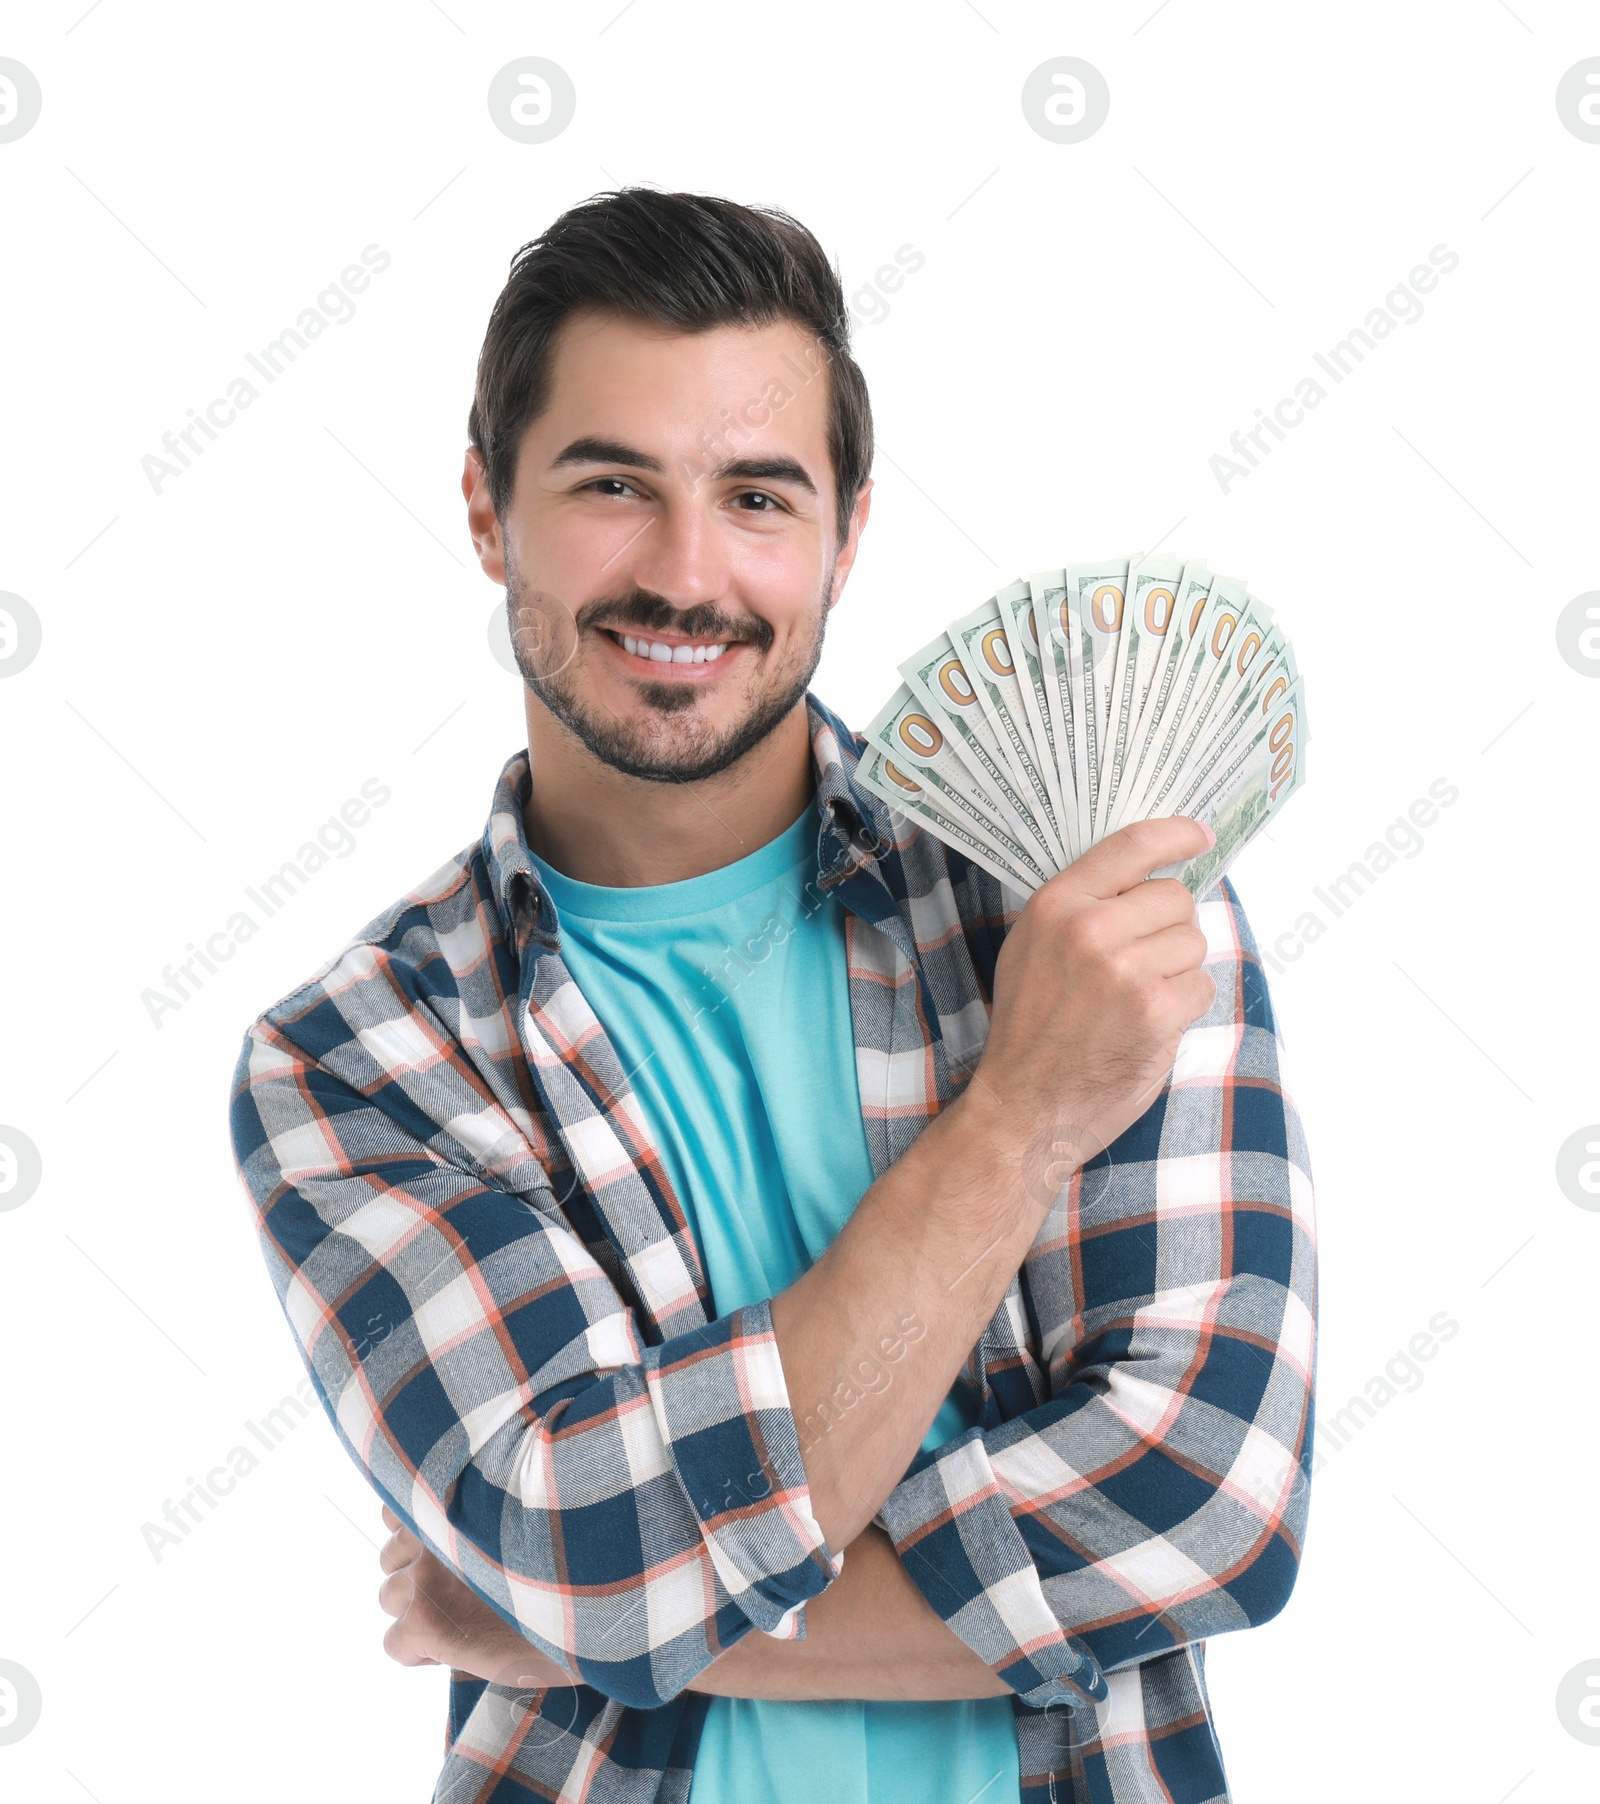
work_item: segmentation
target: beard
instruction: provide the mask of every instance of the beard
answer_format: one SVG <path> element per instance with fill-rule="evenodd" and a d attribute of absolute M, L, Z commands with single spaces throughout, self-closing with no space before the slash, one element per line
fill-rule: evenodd
<path fill-rule="evenodd" d="M 775 638 L 771 625 L 758 617 L 738 618 L 706 603 L 680 611 L 658 595 L 641 590 L 584 604 L 576 612 L 526 586 L 507 546 L 505 556 L 510 639 L 518 670 L 534 695 L 599 761 L 627 776 L 655 782 L 691 782 L 713 777 L 732 766 L 770 735 L 804 697 L 821 656 L 837 558 L 832 559 L 817 605 L 808 644 L 781 669 L 770 673 L 757 664 L 757 692 L 744 718 L 720 730 L 672 732 L 665 723 L 696 708 L 700 700 L 697 685 L 641 681 L 637 708 L 626 718 L 589 706 L 579 694 L 582 661 L 578 650 L 585 630 L 599 627 L 642 634 L 671 630 L 699 640 L 748 642 L 764 660 Z"/>

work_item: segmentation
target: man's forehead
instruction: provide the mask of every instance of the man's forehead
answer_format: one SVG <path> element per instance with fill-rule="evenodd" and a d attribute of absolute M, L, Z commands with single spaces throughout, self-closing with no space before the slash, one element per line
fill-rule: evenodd
<path fill-rule="evenodd" d="M 628 315 L 587 310 L 564 319 L 553 343 L 548 403 L 526 433 L 521 451 L 545 477 L 587 463 L 623 465 L 658 474 L 679 468 L 687 454 L 704 477 L 793 484 L 821 501 L 831 490 L 832 471 L 827 438 L 827 362 L 814 336 L 793 321 L 717 326 L 690 334 Z"/>
<path fill-rule="evenodd" d="M 588 313 L 568 317 L 558 330 L 551 353 L 549 412 L 563 414 L 598 403 L 640 413 L 660 404 L 706 416 L 720 424 L 729 413 L 750 427 L 789 415 L 792 430 L 820 429 L 826 410 L 826 359 L 812 334 L 786 318 L 760 325 L 731 324 L 688 333 L 629 316 Z"/>
<path fill-rule="evenodd" d="M 772 347 L 781 352 L 798 344 L 815 344 L 815 336 L 796 320 L 784 316 L 761 322 L 734 321 L 688 330 L 620 309 L 581 307 L 560 321 L 554 333 L 558 356 L 564 351 L 580 353 L 604 341 L 602 355 L 631 350 L 640 355 L 662 354 L 727 355 Z"/>

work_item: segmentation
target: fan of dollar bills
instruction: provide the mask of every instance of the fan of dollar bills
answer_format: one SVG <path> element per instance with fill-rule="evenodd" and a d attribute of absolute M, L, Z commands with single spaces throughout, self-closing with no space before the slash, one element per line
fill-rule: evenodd
<path fill-rule="evenodd" d="M 864 787 L 1012 887 L 1029 893 L 1109 833 L 1136 820 L 1185 814 L 1209 824 L 1217 844 L 1199 856 L 1155 873 L 1180 877 L 1198 898 L 1220 878 L 1239 851 L 1303 783 L 1307 728 L 1302 686 L 1292 650 L 1269 609 L 1235 579 L 1213 574 L 1198 560 L 1139 555 L 1042 571 L 1010 584 L 899 666 L 903 682 L 870 725 L 857 774 Z"/>

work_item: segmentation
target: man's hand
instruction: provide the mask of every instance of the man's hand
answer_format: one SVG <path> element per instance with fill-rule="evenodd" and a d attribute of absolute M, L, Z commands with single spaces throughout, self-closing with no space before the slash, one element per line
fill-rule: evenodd
<path fill-rule="evenodd" d="M 989 1035 L 973 1081 L 1013 1149 L 1026 1158 L 1040 1136 L 1071 1129 L 1085 1159 L 1107 1146 L 1146 1110 L 1171 1070 L 1181 1032 L 1210 1008 L 1216 983 L 1200 969 L 1208 952 L 1192 895 L 1175 877 L 1146 882 L 1151 869 L 1196 855 L 1215 842 L 1210 830 L 1184 817 L 1132 823 L 1101 841 L 1030 896 L 998 954 Z"/>
<path fill-rule="evenodd" d="M 459 1578 L 435 1559 L 387 1506 L 382 1519 L 393 1532 L 381 1551 L 379 1564 L 387 1575 L 378 1593 L 381 1608 L 396 1620 L 384 1635 L 384 1650 L 395 1660 L 404 1665 L 446 1665 L 494 1683 L 521 1690 L 573 1685 L 576 1679 L 526 1642 Z"/>

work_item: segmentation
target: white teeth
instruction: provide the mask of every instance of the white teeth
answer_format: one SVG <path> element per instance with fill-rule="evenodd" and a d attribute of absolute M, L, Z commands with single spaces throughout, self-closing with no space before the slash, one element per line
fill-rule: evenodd
<path fill-rule="evenodd" d="M 673 646 L 636 637 L 624 632 L 619 634 L 625 650 L 632 655 L 656 662 L 673 662 L 683 664 L 697 664 L 714 660 L 722 655 L 726 649 L 726 643 L 707 645 L 680 644 Z"/>

